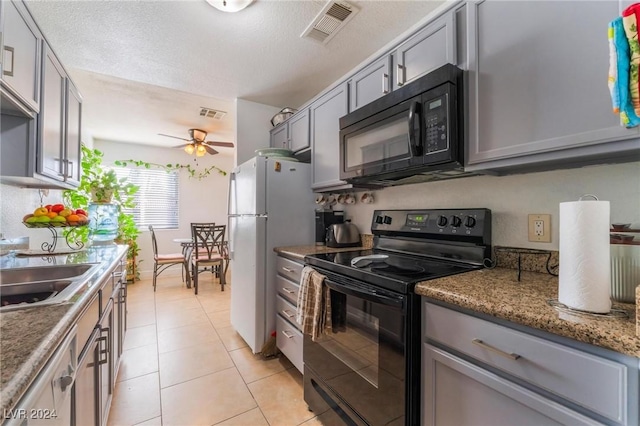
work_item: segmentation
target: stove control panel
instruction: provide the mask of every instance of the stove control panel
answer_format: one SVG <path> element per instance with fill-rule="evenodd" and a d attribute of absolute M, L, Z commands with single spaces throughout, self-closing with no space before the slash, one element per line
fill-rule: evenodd
<path fill-rule="evenodd" d="M 378 210 L 374 212 L 371 229 L 374 234 L 383 235 L 402 235 L 420 238 L 427 238 L 463 240 L 467 237 L 471 239 L 484 238 L 491 239 L 491 211 L 487 209 L 434 209 L 430 210 Z"/>

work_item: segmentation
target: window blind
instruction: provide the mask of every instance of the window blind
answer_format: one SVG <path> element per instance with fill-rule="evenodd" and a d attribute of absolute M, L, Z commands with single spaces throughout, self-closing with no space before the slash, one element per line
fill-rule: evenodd
<path fill-rule="evenodd" d="M 179 208 L 178 171 L 167 172 L 163 170 L 141 169 L 113 167 L 119 179 L 125 177 L 133 184 L 138 186 L 139 190 L 135 195 L 135 207 L 130 209 L 123 209 L 123 211 L 133 215 L 134 221 L 139 229 L 146 230 L 150 224 L 156 229 L 177 229 L 179 221 Z"/>

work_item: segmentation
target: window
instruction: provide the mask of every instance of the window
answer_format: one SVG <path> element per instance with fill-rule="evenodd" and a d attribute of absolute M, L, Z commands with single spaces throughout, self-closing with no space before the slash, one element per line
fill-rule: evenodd
<path fill-rule="evenodd" d="M 135 208 L 122 210 L 127 213 L 133 214 L 134 220 L 139 229 L 146 230 L 150 224 L 157 229 L 177 229 L 179 221 L 178 196 L 178 171 L 167 172 L 163 170 L 159 170 L 128 168 L 112 167 L 119 178 L 125 177 L 140 188 L 135 195 Z"/>

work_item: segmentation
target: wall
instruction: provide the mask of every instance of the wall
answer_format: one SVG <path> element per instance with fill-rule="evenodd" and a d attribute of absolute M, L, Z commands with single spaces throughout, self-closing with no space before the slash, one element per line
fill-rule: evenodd
<path fill-rule="evenodd" d="M 214 222 L 218 224 L 227 224 L 228 174 L 224 176 L 214 172 L 209 176 L 201 180 L 189 177 L 187 171 L 181 171 L 179 179 L 180 208 L 179 213 L 179 228 L 175 230 L 156 230 L 159 252 L 164 253 L 181 252 L 181 246 L 173 241 L 174 238 L 190 238 L 190 222 Z M 213 156 L 208 155 L 200 158 L 190 155 L 179 149 L 165 148 L 143 145 L 96 140 L 94 144 L 96 148 L 104 152 L 104 164 L 110 164 L 116 160 L 142 160 L 148 162 L 162 164 L 172 163 L 189 164 L 198 170 L 214 165 L 229 173 L 233 167 L 233 154 L 220 154 Z M 153 269 L 153 256 L 150 232 L 143 229 L 138 239 L 138 243 L 141 249 L 139 270 L 142 278 L 149 278 Z M 179 267 L 172 267 L 165 275 L 181 274 Z"/>
<path fill-rule="evenodd" d="M 494 176 L 483 176 L 386 188 L 374 192 L 375 202 L 370 204 L 357 203 L 343 209 L 363 233 L 369 233 L 374 209 L 435 208 L 488 208 L 492 210 L 493 226 L 493 245 L 527 247 L 541 249 L 558 250 L 559 203 L 577 200 L 582 194 L 594 194 L 601 200 L 610 200 L 612 223 L 640 223 L 640 162 L 615 165 L 592 166 L 584 168 L 498 177 Z M 534 243 L 527 240 L 527 215 L 531 213 L 549 213 L 552 217 L 552 243 Z M 346 207 L 338 205 L 336 209 Z"/>
<path fill-rule="evenodd" d="M 236 131 L 235 140 L 237 145 L 235 165 L 238 165 L 254 157 L 256 149 L 268 147 L 270 142 L 270 136 L 269 132 L 273 127 L 270 122 L 271 118 L 281 110 L 281 108 L 262 104 L 240 99 L 236 99 Z"/>

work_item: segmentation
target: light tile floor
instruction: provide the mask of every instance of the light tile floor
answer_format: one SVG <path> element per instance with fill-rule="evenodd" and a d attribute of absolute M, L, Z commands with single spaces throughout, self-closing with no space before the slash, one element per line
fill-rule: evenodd
<path fill-rule="evenodd" d="M 323 424 L 308 408 L 303 399 L 302 375 L 284 356 L 266 361 L 259 355 L 254 355 L 230 324 L 230 297 L 233 285 L 227 285 L 224 292 L 210 274 L 205 273 L 200 276 L 199 296 L 184 286 L 179 276 L 160 277 L 155 294 L 150 280 L 142 280 L 128 286 L 128 327 L 109 417 L 109 425 L 247 425 L 296 425 L 314 426 Z"/>

